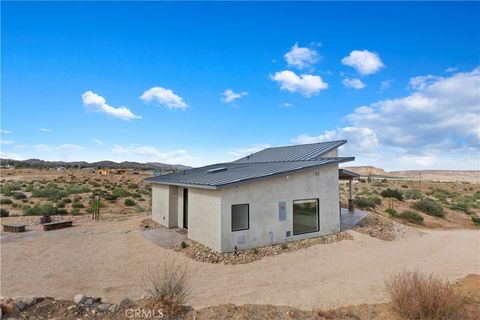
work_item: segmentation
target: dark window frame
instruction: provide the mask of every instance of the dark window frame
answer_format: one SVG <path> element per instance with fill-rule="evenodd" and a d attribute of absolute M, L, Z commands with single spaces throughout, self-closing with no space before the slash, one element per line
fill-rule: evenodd
<path fill-rule="evenodd" d="M 296 199 L 292 201 L 292 235 L 294 236 L 301 235 L 318 232 L 320 231 L 320 213 L 319 198 L 308 198 L 304 199 Z M 294 228 L 294 206 L 296 201 L 310 201 L 308 200 L 312 200 L 316 201 L 317 205 L 317 230 L 313 231 L 303 232 L 299 233 L 295 233 Z"/>
<path fill-rule="evenodd" d="M 233 232 L 240 231 L 249 230 L 249 221 L 250 223 L 249 214 L 250 214 L 249 203 L 245 203 L 241 204 L 232 204 L 231 207 L 231 231 Z M 233 207 L 236 206 L 244 206 L 246 205 L 247 207 L 247 227 L 242 229 L 234 229 L 233 222 Z"/>

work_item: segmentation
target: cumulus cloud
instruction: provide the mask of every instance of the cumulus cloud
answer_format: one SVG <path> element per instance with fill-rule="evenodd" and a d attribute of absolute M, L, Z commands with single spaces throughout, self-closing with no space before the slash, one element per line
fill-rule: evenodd
<path fill-rule="evenodd" d="M 148 90 L 144 92 L 140 98 L 146 102 L 156 102 L 157 104 L 166 106 L 169 109 L 185 109 L 189 106 L 184 102 L 183 98 L 175 94 L 172 90 L 161 87 L 153 87 Z"/>
<path fill-rule="evenodd" d="M 127 108 L 122 106 L 117 108 L 111 106 L 107 104 L 105 99 L 101 96 L 91 91 L 86 91 L 82 96 L 83 104 L 90 110 L 97 112 L 101 112 L 106 114 L 114 118 L 119 118 L 117 119 L 125 120 L 140 119 L 141 117 L 136 115 L 132 113 L 132 111 Z"/>
<path fill-rule="evenodd" d="M 342 64 L 352 67 L 359 73 L 362 75 L 367 75 L 375 73 L 385 66 L 381 60 L 379 55 L 377 53 L 366 50 L 353 50 L 349 55 L 345 57 L 341 60 Z"/>
<path fill-rule="evenodd" d="M 155 147 L 151 146 L 137 146 L 133 145 L 127 146 L 115 145 L 112 149 L 112 153 L 116 155 L 120 155 L 122 160 L 129 159 L 132 161 L 153 162 L 159 162 L 173 164 L 188 164 L 193 159 L 186 150 L 180 149 L 169 151 L 163 152 Z"/>
<path fill-rule="evenodd" d="M 393 81 L 391 80 L 385 80 L 380 83 L 380 91 L 382 91 L 382 92 L 386 90 L 391 86 Z"/>
<path fill-rule="evenodd" d="M 47 128 L 40 128 L 39 130 L 42 132 L 52 132 L 52 130 Z"/>
<path fill-rule="evenodd" d="M 342 84 L 347 88 L 353 88 L 358 90 L 366 87 L 365 83 L 364 83 L 359 79 L 357 78 L 351 79 L 345 78 L 347 79 L 343 79 Z"/>
<path fill-rule="evenodd" d="M 384 100 L 356 108 L 353 112 L 345 117 L 348 126 L 325 132 L 317 136 L 304 134 L 294 138 L 292 142 L 300 143 L 342 139 L 348 139 L 349 143 L 345 147 L 345 155 L 349 151 L 361 158 L 376 155 L 370 164 L 381 162 L 391 167 L 414 167 L 439 168 L 443 165 L 452 168 L 479 165 L 478 156 L 480 152 L 480 91 L 480 67 L 468 72 L 461 72 L 445 78 L 431 76 L 415 77 L 412 86 L 415 91 L 405 97 Z"/>
<path fill-rule="evenodd" d="M 248 93 L 246 92 L 235 93 L 232 89 L 226 89 L 222 94 L 222 101 L 226 103 L 229 103 L 241 98 L 242 97 L 248 95 Z"/>
<path fill-rule="evenodd" d="M 328 88 L 328 84 L 322 80 L 320 76 L 307 74 L 299 76 L 293 72 L 288 70 L 277 72 L 272 76 L 271 74 L 271 79 L 279 83 L 282 90 L 288 91 L 292 93 L 299 93 L 306 97 L 310 97 L 319 93 L 319 92 Z"/>
<path fill-rule="evenodd" d="M 312 66 L 319 61 L 319 56 L 316 50 L 304 47 L 299 47 L 297 43 L 291 48 L 291 50 L 284 55 L 285 60 L 290 67 L 294 67 L 298 69 L 304 69 Z"/>
<path fill-rule="evenodd" d="M 241 158 L 249 155 L 264 149 L 267 148 L 272 147 L 268 144 L 255 144 L 255 145 L 248 147 L 235 148 L 227 152 L 229 154 L 238 158 Z"/>

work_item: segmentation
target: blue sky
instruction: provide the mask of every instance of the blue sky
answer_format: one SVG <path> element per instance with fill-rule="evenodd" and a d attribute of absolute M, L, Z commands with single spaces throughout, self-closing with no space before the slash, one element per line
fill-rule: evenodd
<path fill-rule="evenodd" d="M 480 39 L 480 3 L 244 3 L 72 2 L 66 3 L 2 2 L 1 111 L 1 157 L 55 160 L 113 160 L 154 161 L 195 165 L 232 160 L 264 147 L 347 138 L 350 142 L 341 150 L 342 155 L 358 157 L 354 165 L 372 165 L 390 169 L 479 169 L 480 109 Z"/>

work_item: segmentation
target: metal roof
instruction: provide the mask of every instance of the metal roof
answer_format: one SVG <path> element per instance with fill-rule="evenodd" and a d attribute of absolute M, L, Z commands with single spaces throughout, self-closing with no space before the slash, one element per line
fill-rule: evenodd
<path fill-rule="evenodd" d="M 340 141 L 335 141 L 298 145 L 268 148 L 234 161 L 234 163 L 264 162 L 283 161 L 294 161 L 311 160 L 319 158 L 325 154 L 339 147 L 347 142 L 346 140 L 338 140 Z"/>
<path fill-rule="evenodd" d="M 339 178 L 342 179 L 347 179 L 356 178 L 360 177 L 360 175 L 352 171 L 344 169 L 339 169 Z"/>
<path fill-rule="evenodd" d="M 315 160 L 299 161 L 252 162 L 244 163 L 233 162 L 217 164 L 191 169 L 175 173 L 153 177 L 144 180 L 148 183 L 154 183 L 170 185 L 189 186 L 201 188 L 215 189 L 219 189 L 258 179 L 281 175 L 285 175 L 292 172 L 316 167 L 328 164 L 350 161 L 355 159 L 352 157 L 331 157 L 327 158 L 320 158 Z M 219 171 L 215 171 L 215 168 L 223 168 Z"/>

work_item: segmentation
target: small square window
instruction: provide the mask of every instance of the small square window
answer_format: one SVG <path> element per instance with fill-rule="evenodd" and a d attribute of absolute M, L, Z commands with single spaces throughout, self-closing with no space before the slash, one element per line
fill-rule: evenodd
<path fill-rule="evenodd" d="M 245 230 L 249 229 L 249 205 L 247 204 L 237 204 L 232 206 L 231 212 L 232 214 L 231 218 L 232 222 L 232 231 L 238 231 Z"/>

